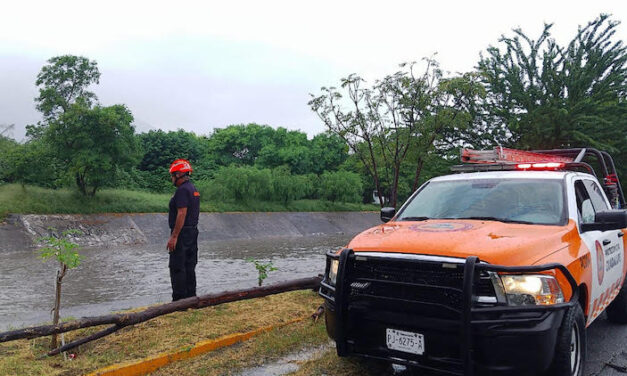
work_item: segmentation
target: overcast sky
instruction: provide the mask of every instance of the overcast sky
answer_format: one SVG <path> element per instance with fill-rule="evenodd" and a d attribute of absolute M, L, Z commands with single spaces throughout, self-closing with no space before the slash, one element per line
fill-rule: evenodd
<path fill-rule="evenodd" d="M 233 124 L 253 122 L 301 130 L 312 136 L 325 130 L 308 105 L 309 93 L 318 93 L 321 86 L 337 85 L 340 78 L 356 72 L 371 81 L 395 71 L 401 62 L 418 60 L 434 54 L 444 70 L 455 72 L 469 71 L 475 66 L 481 52 L 503 34 L 510 35 L 513 28 L 520 27 L 530 36 L 537 38 L 545 22 L 554 23 L 553 36 L 563 45 L 575 35 L 578 25 L 584 25 L 602 13 L 611 13 L 614 20 L 627 21 L 627 1 L 503 1 L 322 1 L 154 1 L 0 1 L 0 124 L 16 124 L 11 136 L 22 141 L 25 126 L 41 119 L 32 99 L 39 94 L 35 83 L 36 75 L 49 57 L 65 54 L 81 55 L 97 61 L 101 76 L 100 84 L 92 88 L 103 105 L 126 104 L 133 113 L 138 132 L 153 129 L 175 130 L 180 128 L 202 134 Z M 619 25 L 617 38 L 625 40 L 627 24 Z"/>

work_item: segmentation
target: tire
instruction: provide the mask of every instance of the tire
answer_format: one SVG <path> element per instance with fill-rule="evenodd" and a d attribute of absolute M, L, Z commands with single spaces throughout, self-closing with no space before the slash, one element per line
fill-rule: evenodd
<path fill-rule="evenodd" d="M 581 306 L 578 304 L 569 309 L 566 313 L 561 324 L 558 334 L 555 352 L 553 361 L 548 373 L 545 375 L 558 376 L 582 376 L 584 373 L 584 369 L 586 353 L 586 341 L 585 318 Z"/>
<path fill-rule="evenodd" d="M 621 324 L 627 324 L 627 283 L 623 282 L 623 285 L 619 293 L 614 300 L 606 309 L 607 317 L 610 322 Z"/>

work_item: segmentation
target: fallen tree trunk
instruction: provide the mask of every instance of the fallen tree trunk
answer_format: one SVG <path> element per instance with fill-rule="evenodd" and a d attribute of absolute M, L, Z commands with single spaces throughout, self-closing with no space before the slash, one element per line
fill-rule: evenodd
<path fill-rule="evenodd" d="M 77 320 L 54 325 L 38 326 L 0 333 L 0 343 L 20 339 L 28 339 L 66 332 L 82 328 L 111 324 L 116 325 L 91 336 L 91 340 L 110 334 L 124 327 L 144 322 L 159 316 L 178 311 L 208 307 L 230 302 L 244 300 L 297 290 L 314 289 L 318 287 L 322 276 L 312 277 L 282 282 L 271 285 L 223 292 L 184 299 L 169 303 L 151 307 L 139 312 L 115 314 L 93 317 L 87 317 Z M 88 341 L 82 339 L 62 346 L 64 352 Z M 61 348 L 50 351 L 49 355 L 59 354 Z"/>
<path fill-rule="evenodd" d="M 52 350 L 47 353 L 46 356 L 53 356 L 69 350 L 79 346 L 83 344 L 103 337 L 113 333 L 117 331 L 123 327 L 117 325 L 113 325 L 113 326 L 101 331 L 75 341 L 66 344 Z"/>

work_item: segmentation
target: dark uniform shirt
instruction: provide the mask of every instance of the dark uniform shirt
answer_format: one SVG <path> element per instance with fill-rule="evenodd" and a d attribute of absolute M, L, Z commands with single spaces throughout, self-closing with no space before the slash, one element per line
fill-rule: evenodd
<path fill-rule="evenodd" d="M 185 227 L 194 227 L 198 225 L 200 195 L 193 184 L 189 181 L 186 181 L 178 187 L 169 204 L 169 216 L 168 220 L 170 229 L 173 229 L 175 225 L 177 214 L 177 209 L 180 208 L 187 207 L 187 212 L 184 224 Z"/>

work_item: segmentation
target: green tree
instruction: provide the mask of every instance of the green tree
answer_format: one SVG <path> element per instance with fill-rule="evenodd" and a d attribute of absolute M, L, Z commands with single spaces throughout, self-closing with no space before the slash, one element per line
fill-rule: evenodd
<path fill-rule="evenodd" d="M 425 166 L 425 162 L 430 161 L 433 154 L 442 155 L 457 154 L 460 146 L 475 146 L 490 145 L 493 128 L 490 124 L 480 125 L 476 124 L 481 99 L 485 97 L 485 90 L 481 84 L 478 75 L 473 73 L 467 73 L 456 76 L 445 78 L 438 75 L 429 90 L 429 104 L 415 130 L 414 146 L 410 149 L 408 159 L 414 162 L 414 171 L 412 184 L 408 194 L 416 190 L 419 186 L 419 182 Z"/>
<path fill-rule="evenodd" d="M 574 38 L 565 46 L 560 46 L 551 36 L 552 24 L 547 24 L 538 38 L 533 39 L 519 29 L 515 29 L 512 36 L 501 36 L 498 46 L 490 46 L 478 65 L 478 69 L 483 78 L 488 94 L 484 113 L 481 117 L 481 122 L 499 125 L 501 137 L 495 138 L 495 142 L 507 146 L 525 149 L 541 149 L 583 147 L 593 147 L 610 152 L 614 157 L 625 191 L 627 174 L 627 105 L 626 101 L 627 57 L 625 45 L 616 35 L 619 22 L 611 20 L 609 16 L 603 14 L 577 31 Z"/>
<path fill-rule="evenodd" d="M 332 171 L 336 170 L 347 160 L 349 147 L 339 135 L 328 132 L 324 132 L 314 136 L 311 142 L 311 159 L 313 163 L 312 172 L 319 174 L 323 173 L 325 171 Z"/>
<path fill-rule="evenodd" d="M 189 160 L 192 164 L 193 170 L 192 176 L 196 180 L 211 178 L 215 171 L 214 159 L 207 154 L 208 142 L 205 137 L 180 129 L 176 131 L 166 132 L 162 130 L 151 131 L 137 135 L 143 155 L 136 170 L 131 172 L 129 177 L 137 187 L 158 192 L 167 192 L 172 186 L 169 178 L 168 169 L 172 161 L 181 158 Z"/>
<path fill-rule="evenodd" d="M 46 143 L 56 159 L 62 164 L 64 173 L 74 179 L 81 194 L 94 196 L 98 189 L 106 185 L 112 185 L 120 168 L 130 168 L 136 163 L 138 147 L 134 136 L 133 117 L 130 111 L 123 105 L 105 107 L 94 105 L 97 99 L 94 93 L 87 90 L 90 85 L 98 83 L 100 76 L 96 62 L 83 57 L 67 55 L 50 58 L 37 77 L 36 84 L 40 86 L 39 95 L 36 99 L 37 107 L 43 114 L 45 120 L 42 124 L 27 127 L 29 138 Z"/>
<path fill-rule="evenodd" d="M 566 47 L 560 46 L 551 36 L 552 24 L 546 24 L 543 31 L 537 39 L 533 39 L 519 29 L 515 29 L 513 36 L 502 36 L 499 40 L 500 46 L 490 46 L 478 65 L 488 93 L 486 112 L 482 121 L 497 124 L 503 129 L 499 143 L 525 149 L 542 149 L 587 146 L 601 148 L 614 153 L 625 149 L 627 123 L 625 93 L 627 55 L 622 40 L 615 38 L 618 22 L 611 21 L 607 15 L 602 15 L 578 31 L 576 35 Z"/>
<path fill-rule="evenodd" d="M 270 127 L 266 125 L 253 124 L 244 125 L 232 125 L 223 129 L 215 129 L 208 141 L 208 154 L 215 159 L 216 165 L 227 166 L 232 164 L 241 165 L 253 165 L 261 149 L 266 145 L 273 143 L 273 138 L 275 131 Z"/>
<path fill-rule="evenodd" d="M 62 162 L 68 174 L 74 178 L 80 192 L 85 195 L 93 196 L 99 188 L 112 184 L 119 168 L 131 168 L 138 160 L 138 143 L 134 136 L 133 117 L 129 110 L 122 105 L 89 108 L 80 103 L 74 104 L 56 120 L 50 122 L 46 130 L 46 138 L 55 154 Z"/>
<path fill-rule="evenodd" d="M 14 140 L 10 138 L 0 135 L 0 181 L 10 181 L 10 173 L 9 169 L 12 167 L 11 158 L 14 149 L 18 148 L 19 144 Z"/>
<path fill-rule="evenodd" d="M 351 75 L 341 80 L 341 88 L 322 87 L 322 95 L 313 97 L 309 104 L 326 126 L 328 131 L 340 137 L 360 161 L 368 175 L 373 179 L 381 204 L 385 204 L 384 196 L 389 197 L 389 204 L 395 207 L 397 203 L 402 167 L 411 150 L 420 149 L 416 154 L 416 182 L 420 174 L 424 157 L 438 143 L 460 144 L 461 138 L 452 136 L 468 126 L 469 116 L 458 116 L 469 112 L 468 104 L 474 103 L 474 99 L 479 93 L 479 85 L 474 76 L 469 74 L 445 79 L 436 61 L 432 59 L 426 59 L 426 69 L 420 75 L 415 72 L 415 63 L 401 64 L 401 70 L 378 81 L 371 87 L 364 87 L 365 81 L 357 75 Z"/>
<path fill-rule="evenodd" d="M 49 228 L 54 233 L 49 236 L 40 238 L 39 243 L 45 245 L 39 249 L 40 256 L 44 261 L 50 258 L 54 258 L 58 263 L 58 267 L 55 280 L 55 301 L 53 309 L 53 326 L 59 323 L 59 314 L 61 298 L 61 293 L 62 281 L 68 270 L 75 268 L 80 265 L 81 257 L 77 252 L 78 244 L 72 242 L 71 236 L 81 234 L 78 230 L 72 229 L 64 231 L 59 235 L 54 234 L 57 229 Z M 51 340 L 51 350 L 58 347 L 57 334 L 53 334 Z"/>
<path fill-rule="evenodd" d="M 189 160 L 193 164 L 203 158 L 207 147 L 207 141 L 204 137 L 200 137 L 191 132 L 187 132 L 181 129 L 177 131 L 165 132 L 162 130 L 152 130 L 148 132 L 137 135 L 137 137 L 140 141 L 142 150 L 144 154 L 139 164 L 139 169 L 146 171 L 157 171 L 167 169 L 172 161 L 179 158 L 183 158 Z"/>
<path fill-rule="evenodd" d="M 56 119 L 59 115 L 68 111 L 71 105 L 79 101 L 90 107 L 97 99 L 95 94 L 87 90 L 90 85 L 99 83 L 100 74 L 95 61 L 91 61 L 85 57 L 69 55 L 64 55 L 50 58 L 37 77 L 36 84 L 39 88 L 39 95 L 35 100 L 37 104 L 37 108 L 44 116 L 46 120 Z"/>
<path fill-rule="evenodd" d="M 2 179 L 10 183 L 32 184 L 50 188 L 58 188 L 63 184 L 61 179 L 63 168 L 47 143 L 40 139 L 33 139 L 21 144 L 16 142 L 10 143 L 6 149 L 0 148 L 0 164 Z M 46 164 L 41 162 L 46 160 Z"/>

